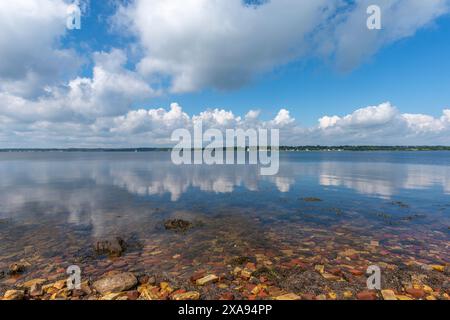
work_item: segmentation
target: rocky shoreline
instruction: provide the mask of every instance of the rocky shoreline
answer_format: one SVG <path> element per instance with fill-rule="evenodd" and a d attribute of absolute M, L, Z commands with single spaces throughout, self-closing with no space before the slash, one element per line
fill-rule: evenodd
<path fill-rule="evenodd" d="M 449 300 L 449 284 L 450 267 L 437 265 L 416 267 L 403 270 L 390 265 L 385 266 L 383 282 L 383 290 L 368 290 L 364 288 L 366 277 L 363 270 L 344 265 L 340 268 L 317 265 L 312 265 L 295 258 L 290 261 L 289 265 L 282 268 L 274 268 L 265 257 L 258 256 L 253 259 L 249 257 L 238 257 L 229 262 L 230 273 L 216 275 L 201 269 L 192 274 L 188 282 L 183 283 L 168 277 L 117 271 L 110 271 L 96 280 L 84 280 L 78 290 L 67 288 L 67 280 L 62 274 L 58 277 L 41 278 L 18 282 L 4 293 L 0 300 L 197 300 L 201 299 L 212 300 L 372 300 Z M 9 277 L 15 278 L 15 274 L 10 273 Z"/>
<path fill-rule="evenodd" d="M 75 246 L 69 255 L 47 257 L 29 248 L 25 252 L 25 257 L 0 269 L 0 300 L 7 300 L 450 300 L 450 269 L 445 249 L 440 250 L 439 242 L 445 247 L 449 244 L 434 237 L 430 240 L 419 234 L 413 239 L 387 227 L 379 237 L 386 240 L 381 241 L 368 234 L 357 235 L 357 229 L 330 229 L 311 228 L 294 224 L 281 226 L 284 232 L 267 232 L 262 238 L 260 229 L 250 227 L 246 224 L 239 233 L 239 226 L 245 225 L 240 220 L 216 217 L 199 223 L 175 219 L 162 222 L 164 238 L 160 235 L 141 241 L 115 236 L 86 244 L 88 254 L 83 254 Z M 377 265 L 381 270 L 381 290 L 368 290 L 366 272 L 369 265 Z M 81 287 L 72 290 L 67 287 L 67 268 L 74 262 L 81 268 Z M 292 231 L 304 240 L 298 243 L 292 241 Z M 205 224 L 218 224 L 217 228 L 202 229 Z M 410 253 L 418 253 L 414 258 Z M 433 249 L 425 250 L 426 245 Z"/>

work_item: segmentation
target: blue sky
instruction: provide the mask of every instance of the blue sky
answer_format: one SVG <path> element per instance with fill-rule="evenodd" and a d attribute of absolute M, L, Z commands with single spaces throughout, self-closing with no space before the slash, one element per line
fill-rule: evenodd
<path fill-rule="evenodd" d="M 393 102 L 401 111 L 413 113 L 426 113 L 435 116 L 440 116 L 443 107 L 450 106 L 450 19 L 448 15 L 435 20 L 429 27 L 417 31 L 414 35 L 385 46 L 367 61 L 348 71 L 342 71 L 329 62 L 312 58 L 277 67 L 271 71 L 257 76 L 252 83 L 235 90 L 219 90 L 212 88 L 206 88 L 193 93 L 177 94 L 168 94 L 152 99 L 148 106 L 167 106 L 176 100 L 188 113 L 199 113 L 207 107 L 216 107 L 230 109 L 240 114 L 247 112 L 249 108 L 261 109 L 263 117 L 270 118 L 282 107 L 289 109 L 294 117 L 306 125 L 314 125 L 319 117 L 329 114 L 341 115 L 351 113 L 354 109 L 387 101 Z M 63 41 L 66 47 L 76 47 L 82 55 L 88 51 L 107 51 L 112 48 L 128 46 L 134 39 L 111 30 L 110 19 L 115 12 L 116 6 L 113 2 L 91 1 L 88 9 L 82 17 L 83 29 L 69 32 Z M 84 75 L 91 75 L 91 64 L 87 64 L 84 69 Z M 132 70 L 135 66 L 131 60 L 128 67 Z"/>
<path fill-rule="evenodd" d="M 296 137 L 288 143 L 350 144 L 381 143 L 449 144 L 450 109 L 450 1 L 386 0 L 367 1 L 309 0 L 301 2 L 289 0 L 257 1 L 255 6 L 246 6 L 241 0 L 221 1 L 106 0 L 80 0 L 82 30 L 65 29 L 66 10 L 72 0 L 19 0 L 17 5 L 2 5 L 0 52 L 4 58 L 0 66 L 0 147 L 36 144 L 45 146 L 92 145 L 166 144 L 174 126 L 190 126 L 194 116 L 203 117 L 212 126 L 249 126 L 244 117 L 251 110 L 257 111 L 257 126 L 279 126 L 286 130 L 286 137 Z M 381 7 L 382 30 L 367 30 L 367 6 L 374 3 Z M 22 19 L 27 7 L 34 8 L 33 16 Z"/>

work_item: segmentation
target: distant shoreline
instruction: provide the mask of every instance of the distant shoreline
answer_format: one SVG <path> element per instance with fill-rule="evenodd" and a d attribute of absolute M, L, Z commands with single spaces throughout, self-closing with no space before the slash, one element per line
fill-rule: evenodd
<path fill-rule="evenodd" d="M 320 151 L 329 152 L 352 151 L 450 151 L 450 146 L 281 146 L 278 151 L 289 152 L 315 152 Z M 164 147 L 160 148 L 8 148 L 0 149 L 0 152 L 80 152 L 167 152 L 173 149 L 169 147 Z"/>

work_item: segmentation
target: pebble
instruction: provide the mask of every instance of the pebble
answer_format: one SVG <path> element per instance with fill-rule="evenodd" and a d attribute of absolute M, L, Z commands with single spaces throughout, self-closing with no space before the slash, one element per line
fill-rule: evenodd
<path fill-rule="evenodd" d="M 119 292 L 128 290 L 136 286 L 138 282 L 136 277 L 132 273 L 128 272 L 123 272 L 125 273 L 121 273 L 114 275 L 105 277 L 93 283 L 93 287 L 99 292 L 103 294 L 110 292 Z"/>
<path fill-rule="evenodd" d="M 396 298 L 399 300 L 405 301 L 408 300 L 414 300 L 410 297 L 405 295 L 396 295 Z"/>
<path fill-rule="evenodd" d="M 35 297 L 42 296 L 44 292 L 43 293 L 42 285 L 39 283 L 34 283 L 31 287 L 29 292 L 30 296 Z"/>
<path fill-rule="evenodd" d="M 289 293 L 287 294 L 281 295 L 274 298 L 274 300 L 301 300 L 301 297 L 293 293 Z"/>
<path fill-rule="evenodd" d="M 192 291 L 188 292 L 176 294 L 173 294 L 172 297 L 173 300 L 199 300 L 200 298 L 200 293 L 196 291 Z"/>
<path fill-rule="evenodd" d="M 315 265 L 314 269 L 320 273 L 323 274 L 324 272 L 324 266 L 322 265 Z"/>
<path fill-rule="evenodd" d="M 353 269 L 349 270 L 350 273 L 355 276 L 361 276 L 365 273 L 363 271 L 355 269 Z"/>
<path fill-rule="evenodd" d="M 223 293 L 220 297 L 219 300 L 234 300 L 235 297 L 234 296 L 231 292 L 225 292 L 227 293 Z"/>
<path fill-rule="evenodd" d="M 215 275 L 213 274 L 211 274 L 196 280 L 196 284 L 200 286 L 201 286 L 218 281 L 219 278 Z"/>
<path fill-rule="evenodd" d="M 381 290 L 381 293 L 384 300 L 397 300 L 397 298 L 393 290 Z"/>
<path fill-rule="evenodd" d="M 337 299 L 337 294 L 334 292 L 329 292 L 328 295 L 330 298 L 330 299 L 335 300 Z"/>
<path fill-rule="evenodd" d="M 356 296 L 358 300 L 376 300 L 377 298 L 376 293 L 372 291 L 361 291 L 363 292 L 359 292 Z"/>
<path fill-rule="evenodd" d="M 328 273 L 325 272 L 321 274 L 323 278 L 327 279 L 325 280 L 335 281 L 340 280 L 340 277 L 334 275 L 329 273 Z"/>
<path fill-rule="evenodd" d="M 38 278 L 39 279 L 28 280 L 30 281 L 24 282 L 22 286 L 25 288 L 30 288 L 35 284 L 41 284 L 41 285 L 47 281 L 46 279 L 42 279 Z"/>
<path fill-rule="evenodd" d="M 4 295 L 3 300 L 23 300 L 24 296 L 24 291 L 22 290 L 7 290 Z"/>
<path fill-rule="evenodd" d="M 115 293 L 111 293 L 107 294 L 100 298 L 100 300 L 116 300 L 125 293 L 119 292 Z"/>
<path fill-rule="evenodd" d="M 424 297 L 425 295 L 425 294 L 424 290 L 420 289 L 410 288 L 405 289 L 406 293 L 418 299 Z"/>
<path fill-rule="evenodd" d="M 441 265 L 431 265 L 432 269 L 436 271 L 443 272 L 444 272 L 445 268 L 445 266 Z"/>
<path fill-rule="evenodd" d="M 126 292 L 126 297 L 127 295 L 128 300 L 136 300 L 138 299 L 140 294 L 139 293 L 137 290 L 132 290 L 134 291 L 130 291 Z"/>
<path fill-rule="evenodd" d="M 344 298 L 350 298 L 354 295 L 353 294 L 351 291 L 344 291 Z"/>
<path fill-rule="evenodd" d="M 9 266 L 9 273 L 14 275 L 15 274 L 23 273 L 25 271 L 26 267 L 24 264 L 20 263 L 14 263 Z"/>

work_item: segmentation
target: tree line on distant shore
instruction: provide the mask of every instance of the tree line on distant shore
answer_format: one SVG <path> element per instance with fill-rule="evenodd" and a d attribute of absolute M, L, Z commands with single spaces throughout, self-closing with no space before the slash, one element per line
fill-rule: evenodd
<path fill-rule="evenodd" d="M 318 145 L 314 146 L 281 146 L 277 149 L 280 151 L 301 152 L 316 151 L 450 151 L 450 146 L 372 146 L 368 145 L 350 146 L 352 145 L 344 146 L 325 146 Z M 163 147 L 161 148 L 155 147 L 153 148 L 16 148 L 0 149 L 0 152 L 141 152 L 164 151 L 170 151 L 173 149 L 169 147 Z M 271 147 L 264 147 L 265 151 Z M 242 149 L 236 147 L 235 150 Z M 250 149 L 256 148 L 254 147 Z"/>

